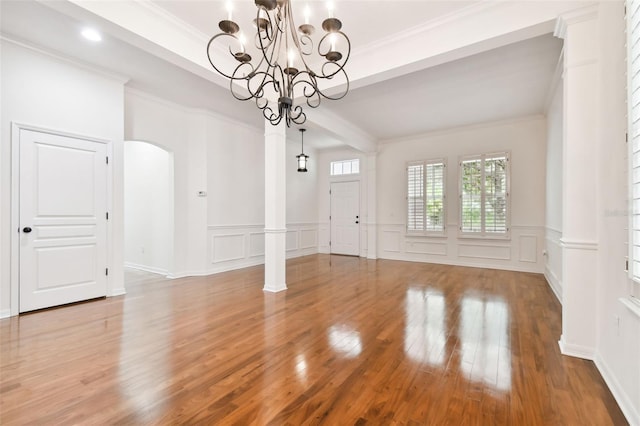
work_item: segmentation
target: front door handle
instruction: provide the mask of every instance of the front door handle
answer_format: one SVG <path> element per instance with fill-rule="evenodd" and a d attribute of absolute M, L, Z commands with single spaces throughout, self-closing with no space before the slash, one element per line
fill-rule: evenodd
<path fill-rule="evenodd" d="M 23 232 L 25 233 L 29 233 L 32 232 L 32 228 L 28 227 L 24 227 L 26 228 L 23 228 Z"/>

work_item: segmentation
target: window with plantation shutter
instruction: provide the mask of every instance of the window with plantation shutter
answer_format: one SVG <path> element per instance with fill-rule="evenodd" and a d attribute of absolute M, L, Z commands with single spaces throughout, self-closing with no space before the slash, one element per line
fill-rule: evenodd
<path fill-rule="evenodd" d="M 441 160 L 432 160 L 412 162 L 407 165 L 407 233 L 439 234 L 443 234 L 445 230 L 445 161 Z"/>
<path fill-rule="evenodd" d="M 497 154 L 472 156 L 462 158 L 460 162 L 460 180 L 459 184 L 460 196 L 460 227 L 461 235 L 480 237 L 508 237 L 509 225 L 509 205 L 508 201 L 509 193 L 509 160 L 507 152 Z"/>
<path fill-rule="evenodd" d="M 628 109 L 628 139 L 630 164 L 629 178 L 631 206 L 630 204 L 631 215 L 629 224 L 630 228 L 629 272 L 634 284 L 632 284 L 631 293 L 636 299 L 640 299 L 640 0 L 628 0 L 626 9 L 627 29 L 627 41 L 628 53 L 627 57 L 628 91 L 627 105 Z"/>

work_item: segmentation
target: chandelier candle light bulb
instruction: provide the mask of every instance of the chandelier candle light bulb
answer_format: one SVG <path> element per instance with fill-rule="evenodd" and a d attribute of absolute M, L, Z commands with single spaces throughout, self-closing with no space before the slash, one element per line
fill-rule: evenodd
<path fill-rule="evenodd" d="M 288 66 L 289 68 L 293 68 L 294 59 L 295 55 L 293 49 L 290 49 L 288 53 Z"/>
<path fill-rule="evenodd" d="M 238 37 L 241 47 L 241 53 L 245 54 L 245 50 L 246 38 L 244 35 L 245 34 L 240 33 Z"/>
<path fill-rule="evenodd" d="M 311 12 L 309 5 L 307 4 L 305 7 L 304 11 L 304 15 L 305 25 L 309 25 L 310 18 Z"/>
<path fill-rule="evenodd" d="M 232 17 L 233 7 L 233 3 L 229 0 L 226 4 L 226 8 L 228 16 L 228 21 L 233 21 Z"/>
<path fill-rule="evenodd" d="M 219 27 L 222 32 L 211 37 L 207 45 L 207 56 L 212 68 L 228 79 L 231 94 L 240 101 L 253 100 L 270 124 L 277 125 L 284 119 L 287 126 L 304 123 L 307 119 L 302 107 L 317 108 L 323 99 L 339 100 L 349 92 L 349 78 L 345 69 L 351 50 L 350 40 L 342 30 L 342 22 L 334 16 L 334 5 L 332 0 L 328 4 L 329 17 L 322 21 L 323 32 L 315 36 L 315 27 L 309 23 L 311 12 L 308 3 L 304 10 L 304 24 L 297 27 L 293 17 L 292 0 L 254 0 L 257 10 L 253 20 L 255 33 L 255 46 L 260 53 L 254 61 L 246 51 L 246 36 L 233 19 L 233 3 L 229 0 L 226 4 L 228 19 L 219 21 Z M 219 58 L 226 52 L 236 59 L 235 66 Z M 314 63 L 313 56 L 318 56 L 322 61 L 313 68 L 309 64 Z M 330 94 L 322 91 L 330 89 Z"/>

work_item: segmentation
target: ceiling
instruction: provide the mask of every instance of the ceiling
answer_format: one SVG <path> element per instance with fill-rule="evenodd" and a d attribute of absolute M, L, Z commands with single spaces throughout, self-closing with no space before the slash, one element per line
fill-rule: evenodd
<path fill-rule="evenodd" d="M 394 139 L 441 129 L 544 113 L 545 104 L 562 46 L 561 41 L 547 33 L 443 63 L 428 65 L 393 78 L 358 80 L 346 97 L 339 101 L 324 101 L 319 109 L 335 114 L 358 128 L 375 141 Z M 262 116 L 253 103 L 236 101 L 212 71 L 196 72 L 158 55 L 158 51 L 146 48 L 117 25 L 110 26 L 100 19 L 93 19 L 60 12 L 62 1 L 1 0 L 1 34 L 5 37 L 40 47 L 128 78 L 128 87 L 146 92 L 189 107 L 207 109 L 257 127 L 264 126 Z M 343 29 L 350 37 L 354 54 L 369 52 L 397 38 L 399 34 L 409 34 L 431 22 L 444 22 L 452 16 L 477 7 L 478 1 L 369 1 L 338 0 L 334 12 L 344 23 Z M 159 11 L 203 41 L 202 52 L 204 56 L 206 40 L 218 31 L 217 22 L 226 16 L 225 1 L 147 1 L 142 3 Z M 305 142 L 317 149 L 333 148 L 350 142 L 320 126 L 314 126 L 312 118 L 316 110 L 306 112 L 313 130 L 305 135 Z M 255 13 L 254 2 L 234 0 L 234 19 L 242 25 L 248 25 Z M 91 44 L 78 36 L 83 25 L 96 23 L 103 30 L 103 43 Z M 313 15 L 325 15 L 324 2 L 310 1 Z M 386 65 L 384 58 L 376 59 L 382 69 Z M 295 0 L 294 7 L 304 2 Z M 408 52 L 398 51 L 399 56 Z"/>

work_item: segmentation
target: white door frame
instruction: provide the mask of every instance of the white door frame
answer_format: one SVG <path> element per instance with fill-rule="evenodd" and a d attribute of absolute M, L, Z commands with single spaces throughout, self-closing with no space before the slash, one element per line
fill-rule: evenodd
<path fill-rule="evenodd" d="M 27 130 L 67 137 L 76 138 L 99 143 L 106 144 L 107 154 L 110 160 L 107 169 L 107 208 L 108 212 L 113 212 L 113 174 L 112 170 L 113 146 L 111 141 L 64 131 L 16 122 L 11 122 L 11 139 L 12 143 L 11 164 L 11 235 L 10 288 L 10 315 L 15 316 L 19 314 L 19 287 L 20 251 L 20 235 L 18 231 L 20 226 L 20 196 L 20 130 Z M 106 248 L 107 252 L 107 267 L 113 271 L 113 229 L 111 217 L 107 222 Z M 107 275 L 107 296 L 111 295 L 113 282 L 112 275 Z"/>
<path fill-rule="evenodd" d="M 358 183 L 358 204 L 359 218 L 357 242 L 358 242 L 358 254 L 354 256 L 360 257 L 362 251 L 361 242 L 361 227 L 362 223 L 361 200 L 362 195 L 361 193 L 362 185 L 361 180 L 357 179 L 353 179 L 351 180 L 336 180 L 329 183 L 330 192 L 329 209 L 330 214 L 329 227 L 329 254 L 333 254 L 332 250 L 333 250 L 332 246 L 333 236 L 332 221 L 333 219 L 331 214 L 332 210 L 332 184 L 351 183 Z"/>

